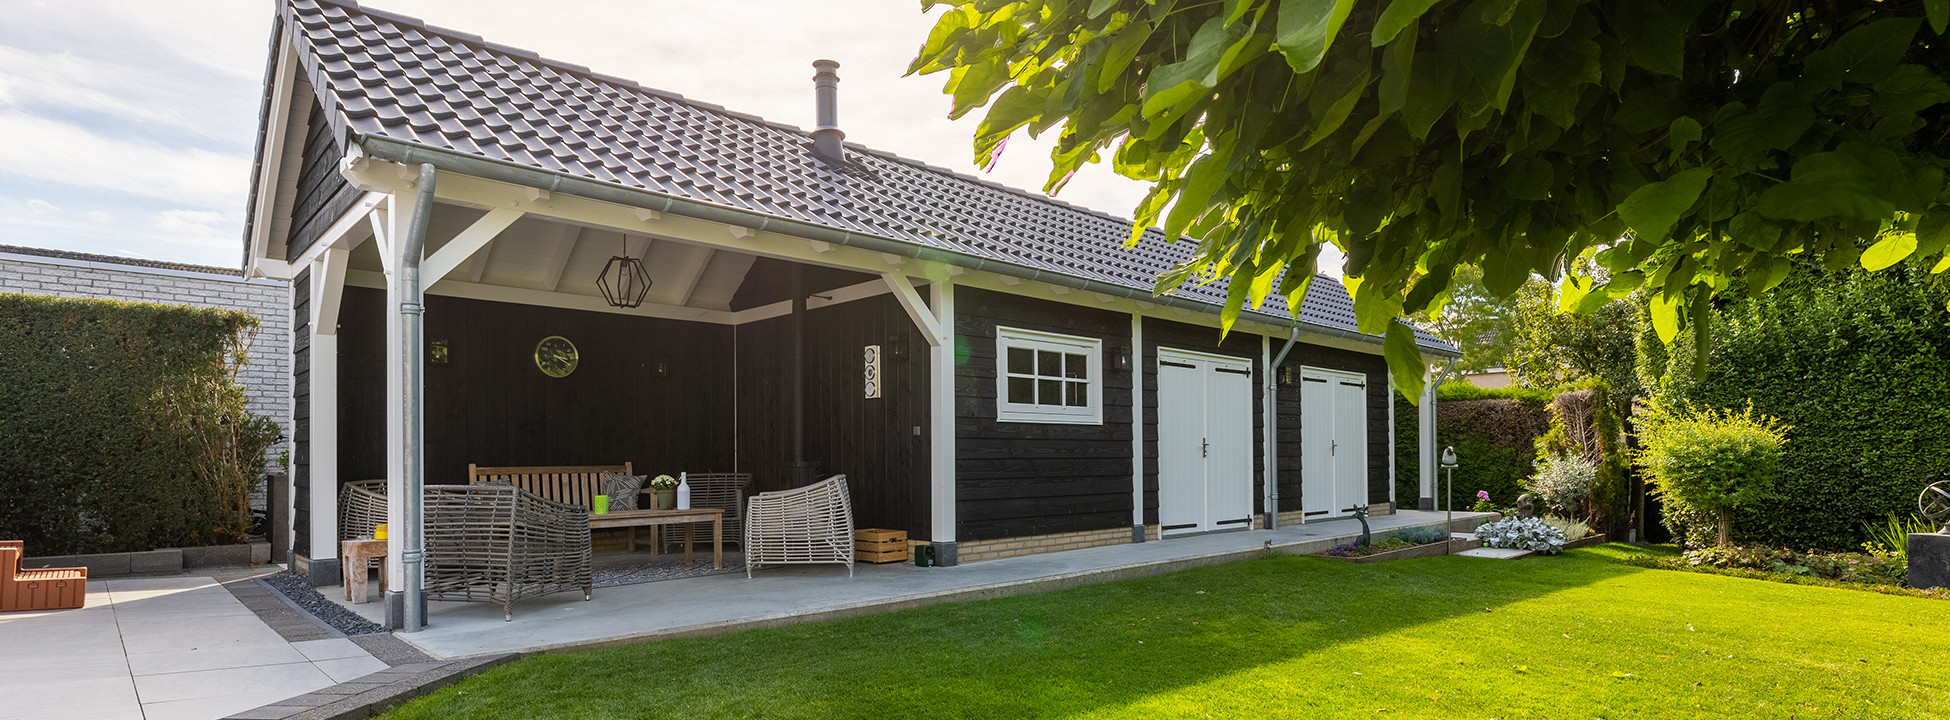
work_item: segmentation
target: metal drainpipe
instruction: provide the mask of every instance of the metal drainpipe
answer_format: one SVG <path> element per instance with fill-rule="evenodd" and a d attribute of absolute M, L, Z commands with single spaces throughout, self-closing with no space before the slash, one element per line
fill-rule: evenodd
<path fill-rule="evenodd" d="M 1277 411 L 1278 371 L 1286 357 L 1297 341 L 1299 326 L 1296 324 L 1292 326 L 1288 340 L 1277 354 L 1267 372 L 1267 393 L 1273 397 L 1273 407 Z M 1267 530 L 1279 528 L 1278 491 L 1278 468 L 1276 462 L 1268 465 L 1269 507 Z M 1267 424 L 1274 439 L 1277 440 L 1277 412 L 1267 419 Z M 1277 459 L 1276 444 L 1269 444 L 1267 451 Z M 1306 523 L 1303 516 L 1302 524 Z"/>
<path fill-rule="evenodd" d="M 422 500 L 424 481 L 424 381 L 423 352 L 424 294 L 420 279 L 420 268 L 433 201 L 436 172 L 433 164 L 421 164 L 414 208 L 409 229 L 401 250 L 396 286 L 400 298 L 401 338 L 405 366 L 401 375 L 403 384 L 403 442 L 399 468 L 404 478 L 405 492 L 400 499 L 406 527 L 402 528 L 405 545 L 401 553 L 404 570 L 403 627 L 404 632 L 417 632 L 426 626 L 423 583 L 424 551 Z"/>

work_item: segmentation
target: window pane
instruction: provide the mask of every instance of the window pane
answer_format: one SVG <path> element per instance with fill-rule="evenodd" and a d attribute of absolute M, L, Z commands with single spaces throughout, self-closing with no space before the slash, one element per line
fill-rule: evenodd
<path fill-rule="evenodd" d="M 1088 403 L 1087 383 L 1081 382 L 1070 382 L 1066 384 L 1067 390 L 1066 405 L 1073 407 L 1086 407 Z"/>
<path fill-rule="evenodd" d="M 1063 405 L 1064 382 L 1057 380 L 1038 380 L 1038 404 L 1059 406 Z"/>
<path fill-rule="evenodd" d="M 1079 354 L 1066 354 L 1065 359 L 1065 372 L 1064 377 L 1072 379 L 1088 379 L 1089 375 L 1087 369 L 1087 356 Z"/>
<path fill-rule="evenodd" d="M 1008 393 L 1007 402 L 1023 404 L 1035 404 L 1035 381 L 1031 379 L 1011 377 L 1008 381 Z"/>
<path fill-rule="evenodd" d="M 1008 357 L 1007 362 L 1008 372 L 1014 374 L 1034 374 L 1034 351 L 1028 348 L 1014 347 L 1008 347 L 1007 352 Z"/>
<path fill-rule="evenodd" d="M 1037 361 L 1038 365 L 1036 374 L 1046 377 L 1062 377 L 1062 354 L 1049 351 L 1037 350 Z"/>

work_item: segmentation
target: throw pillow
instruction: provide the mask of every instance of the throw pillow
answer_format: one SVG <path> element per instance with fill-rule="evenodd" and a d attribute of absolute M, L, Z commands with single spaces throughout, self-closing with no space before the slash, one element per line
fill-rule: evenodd
<path fill-rule="evenodd" d="M 637 502 L 638 495 L 647 480 L 647 475 L 634 476 L 605 472 L 602 476 L 602 494 L 609 496 L 609 508 L 611 512 L 633 510 L 638 509 Z"/>

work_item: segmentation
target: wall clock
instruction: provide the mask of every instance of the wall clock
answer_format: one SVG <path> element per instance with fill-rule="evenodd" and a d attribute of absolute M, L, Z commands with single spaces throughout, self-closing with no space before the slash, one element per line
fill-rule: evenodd
<path fill-rule="evenodd" d="M 577 348 L 569 341 L 561 336 L 550 336 L 539 342 L 535 351 L 535 361 L 538 368 L 547 375 L 554 378 L 564 378 L 571 374 L 577 367 L 579 359 Z"/>

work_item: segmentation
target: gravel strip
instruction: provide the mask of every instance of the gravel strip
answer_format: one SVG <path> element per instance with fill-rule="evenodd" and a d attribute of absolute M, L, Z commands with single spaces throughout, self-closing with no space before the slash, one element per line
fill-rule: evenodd
<path fill-rule="evenodd" d="M 678 560 L 656 561 L 609 565 L 598 565 L 593 568 L 593 585 L 597 588 L 616 587 L 658 581 L 743 572 L 743 559 L 728 552 L 724 569 L 713 569 L 707 556 L 693 564 L 687 565 Z"/>
<path fill-rule="evenodd" d="M 307 579 L 292 573 L 276 573 L 259 578 L 262 582 L 276 590 L 301 608 L 310 613 L 326 624 L 350 636 L 382 633 L 386 632 L 384 628 L 327 599 L 313 587 Z"/>

